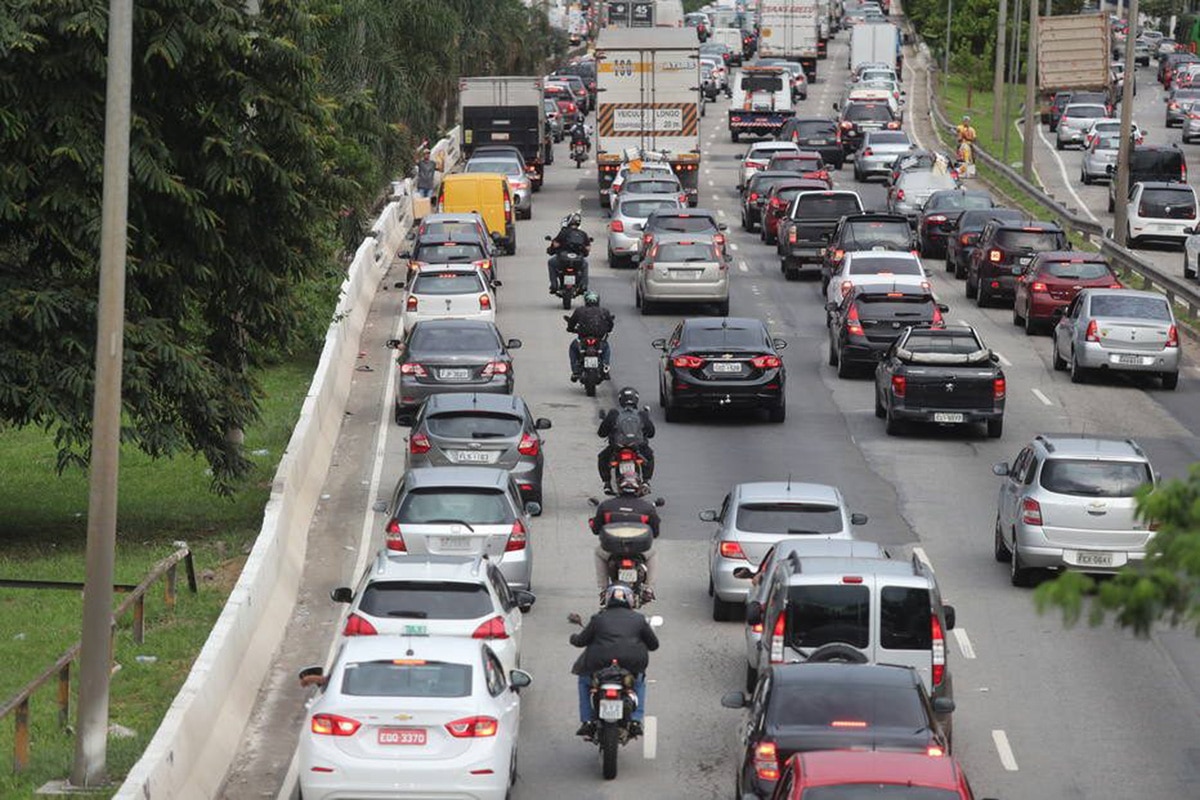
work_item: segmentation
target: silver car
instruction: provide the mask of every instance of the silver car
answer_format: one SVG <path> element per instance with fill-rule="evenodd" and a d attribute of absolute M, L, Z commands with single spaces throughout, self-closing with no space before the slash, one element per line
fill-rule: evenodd
<path fill-rule="evenodd" d="M 535 501 L 523 501 L 515 479 L 504 469 L 485 467 L 423 467 L 405 472 L 398 482 L 386 507 L 385 548 L 388 552 L 415 555 L 485 555 L 496 564 L 509 587 L 528 590 L 531 586 L 533 562 L 530 517 L 541 513 L 540 504 Z"/>
<path fill-rule="evenodd" d="M 911 225 L 915 226 L 925 202 L 935 191 L 959 188 L 956 178 L 948 172 L 917 170 L 901 173 L 894 184 L 889 187 L 887 199 L 887 212 L 903 215 L 908 218 Z"/>
<path fill-rule="evenodd" d="M 506 177 L 513 199 L 515 214 L 518 219 L 530 219 L 532 215 L 532 184 L 525 170 L 525 165 L 515 158 L 508 158 L 498 155 L 489 154 L 486 158 L 470 158 L 463 169 L 466 173 L 492 173 L 501 174 Z"/>
<path fill-rule="evenodd" d="M 1098 181 L 1109 182 L 1112 178 L 1111 167 L 1114 172 L 1119 153 L 1120 141 L 1119 135 L 1112 135 L 1105 133 L 1093 138 L 1090 145 L 1085 149 L 1081 164 L 1080 180 L 1085 185 L 1090 185 Z"/>
<path fill-rule="evenodd" d="M 1160 376 L 1164 389 L 1175 389 L 1178 382 L 1181 354 L 1180 338 L 1172 308 L 1166 297 L 1155 292 L 1120 289 L 1083 289 L 1060 316 L 1053 333 L 1053 365 L 1056 370 L 1070 369 L 1072 382 L 1083 383 L 1091 373 L 1098 371 L 1140 372 Z"/>
<path fill-rule="evenodd" d="M 1107 118 L 1111 116 L 1108 109 L 1103 105 L 1096 103 L 1069 103 L 1064 110 L 1059 122 L 1056 134 L 1056 150 L 1062 150 L 1069 146 L 1085 147 L 1085 133 L 1095 120 Z"/>
<path fill-rule="evenodd" d="M 736 577 L 733 572 L 745 566 L 756 570 L 771 549 L 783 540 L 804 539 L 853 539 L 850 526 L 866 524 L 867 516 L 860 514 L 850 514 L 839 490 L 829 485 L 788 481 L 738 483 L 725 498 L 720 509 L 700 512 L 700 520 L 716 523 L 709 554 L 710 594 L 713 598 L 712 618 L 718 621 L 731 620 L 741 611 L 751 585 L 749 577 Z"/>
<path fill-rule="evenodd" d="M 544 98 L 543 102 L 545 110 L 547 125 L 552 137 L 554 143 L 562 142 L 565 135 L 565 124 L 556 102 L 548 98 Z"/>
<path fill-rule="evenodd" d="M 1004 479 L 999 489 L 994 534 L 995 560 L 1010 563 L 1010 575 L 1013 586 L 1028 586 L 1033 582 L 1034 570 L 1052 568 L 1111 574 L 1129 562 L 1145 559 L 1145 548 L 1154 534 L 1149 522 L 1138 517 L 1136 493 L 1145 485 L 1154 485 L 1157 478 L 1146 455 L 1134 441 L 1040 434 L 1021 450 L 1012 463 L 994 464 L 993 472 Z"/>
<path fill-rule="evenodd" d="M 474 393 L 432 395 L 422 406 L 413 423 L 408 442 L 406 469 L 430 466 L 484 466 L 506 469 L 515 477 L 522 496 L 527 501 L 542 502 L 544 455 L 540 431 L 551 428 L 551 419 L 535 418 L 523 399 L 518 396 Z"/>
<path fill-rule="evenodd" d="M 680 234 L 659 234 L 643 258 L 635 278 L 635 303 L 643 315 L 651 313 L 659 303 L 715 303 L 718 316 L 727 316 L 729 312 L 730 278 L 729 262 L 712 234 Z"/>
<path fill-rule="evenodd" d="M 898 157 L 912 150 L 914 146 L 907 133 L 900 131 L 870 131 L 865 134 L 862 147 L 856 156 L 854 164 L 854 176 L 856 181 L 864 182 L 873 177 L 887 177 L 891 172 L 892 166 Z"/>
<path fill-rule="evenodd" d="M 1181 125 L 1185 117 L 1185 102 L 1200 99 L 1200 89 L 1187 87 L 1170 89 L 1164 97 L 1166 103 L 1164 123 L 1167 128 Z"/>
<path fill-rule="evenodd" d="M 660 195 L 633 194 L 621 196 L 617 201 L 609 223 L 608 242 L 608 263 L 611 268 L 634 265 L 634 257 L 639 250 L 643 227 L 649 214 L 657 209 L 669 209 L 680 210 L 687 207 L 676 196 Z"/>
<path fill-rule="evenodd" d="M 1186 144 L 1191 143 L 1200 137 L 1200 99 L 1194 99 L 1181 101 L 1181 141 Z"/>

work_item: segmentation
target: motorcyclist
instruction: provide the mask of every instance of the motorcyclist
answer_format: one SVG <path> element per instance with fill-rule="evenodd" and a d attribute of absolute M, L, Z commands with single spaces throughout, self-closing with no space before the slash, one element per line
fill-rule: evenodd
<path fill-rule="evenodd" d="M 614 329 L 615 320 L 613 314 L 600 305 L 600 299 L 597 293 L 589 291 L 584 294 L 584 305 L 575 309 L 567 320 L 567 331 L 578 335 L 570 342 L 569 355 L 571 370 L 571 382 L 579 381 L 582 365 L 579 337 L 593 337 L 601 340 L 601 361 L 604 371 L 608 372 L 611 355 L 611 348 L 606 336 Z"/>
<path fill-rule="evenodd" d="M 638 705 L 632 714 L 628 731 L 631 736 L 638 736 L 642 734 L 645 711 L 645 671 L 648 665 L 649 653 L 658 649 L 659 641 L 646 618 L 640 613 L 632 609 L 632 592 L 626 585 L 614 584 L 605 592 L 605 608 L 591 617 L 582 631 L 571 635 L 570 642 L 573 646 L 586 648 L 574 664 L 572 671 L 578 678 L 580 728 L 575 735 L 590 737 L 594 733 L 595 725 L 590 694 L 593 674 L 616 661 L 618 665 L 634 674 Z M 571 614 L 572 621 L 580 622 L 578 615 Z"/>
<path fill-rule="evenodd" d="M 549 245 L 547 252 L 552 257 L 548 260 L 549 294 L 557 294 L 560 277 L 559 273 L 558 252 L 563 251 L 575 252 L 585 257 L 581 261 L 581 273 L 579 277 L 581 290 L 586 291 L 588 276 L 588 269 L 586 257 L 590 252 L 591 239 L 581 228 L 581 215 L 576 211 L 564 218 L 561 228 Z"/>
<path fill-rule="evenodd" d="M 610 523 L 639 522 L 649 526 L 655 539 L 660 535 L 660 518 L 655 504 L 642 498 L 642 486 L 635 478 L 627 477 L 620 482 L 618 489 L 619 494 L 600 503 L 588 524 L 594 535 L 598 536 L 602 527 Z M 646 572 L 641 600 L 647 603 L 656 596 L 653 589 L 656 572 L 656 552 L 652 549 L 643 554 Z M 608 584 L 608 559 L 611 554 L 598 545 L 595 551 L 595 566 L 598 587 L 603 590 Z"/>
<path fill-rule="evenodd" d="M 637 391 L 631 387 L 623 387 L 618 394 L 618 408 L 610 409 L 603 418 L 597 431 L 597 436 L 608 439 L 608 445 L 599 452 L 597 466 L 601 482 L 607 486 L 612 455 L 620 448 L 632 447 L 644 460 L 642 472 L 643 479 L 648 482 L 654 475 L 654 454 L 647 441 L 655 435 L 655 427 L 647 408 L 639 408 L 640 398 Z"/>
<path fill-rule="evenodd" d="M 578 119 L 570 128 L 568 132 L 571 142 L 572 148 L 577 143 L 583 143 L 588 150 L 590 150 L 590 128 L 582 119 Z"/>

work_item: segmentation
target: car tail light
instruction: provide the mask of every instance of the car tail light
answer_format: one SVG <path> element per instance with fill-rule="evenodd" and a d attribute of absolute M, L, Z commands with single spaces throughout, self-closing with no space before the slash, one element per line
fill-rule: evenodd
<path fill-rule="evenodd" d="M 1123 284 L 1118 281 L 1113 282 L 1105 288 L 1114 289 L 1120 289 L 1125 288 Z"/>
<path fill-rule="evenodd" d="M 519 453 L 526 456 L 537 456 L 540 450 L 540 444 L 537 438 L 526 432 L 522 437 L 518 446 Z"/>
<path fill-rule="evenodd" d="M 431 448 L 431 444 L 426 434 L 422 433 L 417 433 L 410 438 L 409 447 L 410 454 L 423 454 L 429 452 Z"/>
<path fill-rule="evenodd" d="M 944 749 L 939 746 L 933 745 L 927 747 L 927 755 L 931 757 L 941 757 L 945 755 Z"/>
<path fill-rule="evenodd" d="M 777 196 L 770 199 L 770 207 L 775 210 L 781 209 L 785 207 L 785 201 Z"/>
<path fill-rule="evenodd" d="M 1091 320 L 1089 323 L 1085 333 L 1085 340 L 1089 342 L 1100 342 L 1098 324 L 1096 320 Z"/>
<path fill-rule="evenodd" d="M 642 242 L 644 247 L 648 247 L 651 243 L 653 239 L 652 234 L 646 233 L 642 238 Z"/>
<path fill-rule="evenodd" d="M 671 361 L 674 367 L 682 369 L 697 369 L 702 367 L 705 362 L 702 358 L 695 356 L 686 356 L 677 356 Z"/>
<path fill-rule="evenodd" d="M 865 334 L 861 324 L 857 306 L 851 306 L 846 320 L 847 326 L 847 334 L 857 336 L 864 336 Z"/>
<path fill-rule="evenodd" d="M 941 685 L 945 677 L 946 659 L 944 631 L 940 620 L 936 614 L 931 614 L 932 667 L 932 684 L 936 687 Z"/>
<path fill-rule="evenodd" d="M 771 369 L 780 367 L 781 361 L 779 357 L 774 355 L 766 354 L 751 358 L 751 364 L 758 369 Z"/>
<path fill-rule="evenodd" d="M 763 623 L 759 622 L 751 625 L 751 631 L 756 634 L 761 636 L 763 629 Z"/>
<path fill-rule="evenodd" d="M 839 249 L 833 251 L 831 255 L 831 260 L 835 263 L 841 262 L 845 254 L 844 250 Z"/>
<path fill-rule="evenodd" d="M 482 738 L 495 736 L 498 730 L 498 722 L 495 718 L 486 716 L 473 716 L 446 723 L 444 727 L 454 738 Z"/>
<path fill-rule="evenodd" d="M 481 372 L 481 377 L 486 378 L 490 378 L 496 375 L 503 375 L 509 373 L 509 366 L 507 362 L 501 361 L 492 361 L 487 364 Z"/>
<path fill-rule="evenodd" d="M 773 628 L 770 652 L 770 663 L 782 663 L 784 655 L 784 638 L 786 623 L 785 612 L 781 611 L 777 616 Z"/>
<path fill-rule="evenodd" d="M 1179 348 L 1179 342 L 1178 333 L 1176 325 L 1172 324 L 1168 330 L 1165 347 Z"/>
<path fill-rule="evenodd" d="M 748 197 L 748 201 L 752 203 L 758 200 L 759 196 L 758 192 L 751 192 Z"/>
<path fill-rule="evenodd" d="M 472 638 L 479 639 L 508 639 L 509 635 L 503 618 L 498 615 L 487 620 L 478 626 L 472 634 Z"/>
<path fill-rule="evenodd" d="M 416 311 L 418 308 L 418 299 L 415 295 L 410 295 L 406 300 L 406 306 L 405 304 L 406 311 Z"/>
<path fill-rule="evenodd" d="M 939 214 L 935 214 L 926 218 L 926 223 L 936 224 L 940 224 L 946 222 L 947 218 L 943 215 Z"/>
<path fill-rule="evenodd" d="M 935 306 L 933 312 L 931 323 L 931 328 L 943 328 L 946 326 L 940 309 Z"/>
<path fill-rule="evenodd" d="M 842 121 L 840 127 L 844 130 L 849 130 L 853 127 L 853 123 L 848 121 Z"/>
<path fill-rule="evenodd" d="M 789 243 L 793 244 L 797 242 L 797 231 L 795 227 L 789 229 L 788 239 L 789 237 Z"/>
<path fill-rule="evenodd" d="M 1030 288 L 1032 292 L 1043 292 L 1043 293 L 1048 291 L 1048 285 L 1043 282 L 1037 281 L 1032 284 Z"/>
<path fill-rule="evenodd" d="M 726 238 L 724 234 L 717 233 L 713 235 L 714 242 L 719 248 L 724 249 Z"/>
<path fill-rule="evenodd" d="M 998 263 L 1003 259 L 1003 254 L 1001 250 L 993 248 L 988 251 L 988 260 L 993 263 Z"/>
<path fill-rule="evenodd" d="M 863 720 L 834 720 L 830 722 L 830 727 L 846 729 L 865 729 L 869 726 L 867 722 Z"/>
<path fill-rule="evenodd" d="M 869 147 L 865 147 L 862 152 L 862 156 L 869 157 L 873 155 L 873 150 Z"/>
<path fill-rule="evenodd" d="M 490 296 L 487 294 L 480 294 L 478 301 L 480 310 L 490 310 L 492 306 Z"/>
<path fill-rule="evenodd" d="M 777 781 L 780 774 L 776 744 L 768 740 L 760 741 L 755 747 L 753 759 L 754 768 L 757 778 L 764 781 Z"/>
<path fill-rule="evenodd" d="M 613 220 L 610 224 L 610 231 L 620 233 L 624 232 L 624 226 L 622 220 Z"/>
<path fill-rule="evenodd" d="M 388 522 L 385 533 L 385 545 L 387 550 L 395 552 L 407 552 L 406 544 L 403 538 L 399 523 L 394 519 Z"/>
<path fill-rule="evenodd" d="M 1173 101 L 1168 104 L 1168 109 L 1171 110 L 1178 110 L 1179 108 L 1179 104 Z"/>
<path fill-rule="evenodd" d="M 511 531 L 505 546 L 505 551 L 510 552 L 524 550 L 527 545 L 527 533 L 522 522 L 518 520 L 513 523 Z"/>
<path fill-rule="evenodd" d="M 569 102 L 566 104 L 567 112 L 570 113 L 576 113 L 578 109 L 574 102 Z"/>
<path fill-rule="evenodd" d="M 493 267 L 489 259 L 483 259 L 481 260 L 472 261 L 472 265 L 483 270 L 489 270 Z"/>
<path fill-rule="evenodd" d="M 1043 524 L 1040 504 L 1035 500 L 1031 498 L 1025 498 L 1022 502 L 1022 521 L 1024 524 L 1041 526 Z"/>
<path fill-rule="evenodd" d="M 894 375 L 891 379 L 891 386 L 894 397 L 904 397 L 906 392 L 906 376 Z"/>
<path fill-rule="evenodd" d="M 905 193 L 903 189 L 898 189 L 896 193 L 896 201 L 903 201 L 905 198 Z"/>
<path fill-rule="evenodd" d="M 743 551 L 739 543 L 735 541 L 721 541 L 719 545 L 719 552 L 722 557 L 730 559 L 746 560 L 746 556 Z"/>
<path fill-rule="evenodd" d="M 993 396 L 995 400 L 1000 400 L 1005 398 L 1006 394 L 1006 379 L 1001 377 L 993 379 Z"/>
<path fill-rule="evenodd" d="M 353 736 L 359 729 L 362 723 L 353 719 L 334 714 L 315 714 L 311 719 L 310 726 L 312 733 L 320 735 L 343 736 Z"/>
<path fill-rule="evenodd" d="M 895 121 L 891 121 L 886 124 L 886 128 L 890 130 L 896 130 L 900 128 L 900 124 Z"/>
<path fill-rule="evenodd" d="M 369 621 L 357 614 L 352 613 L 347 618 L 342 633 L 345 636 L 377 635 L 377 630 Z"/>

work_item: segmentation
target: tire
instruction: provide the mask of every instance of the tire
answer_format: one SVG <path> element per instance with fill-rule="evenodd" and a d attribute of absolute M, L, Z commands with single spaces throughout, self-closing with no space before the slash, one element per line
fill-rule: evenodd
<path fill-rule="evenodd" d="M 976 291 L 976 304 L 978 308 L 984 308 L 990 303 L 990 298 L 986 289 L 982 285 L 978 285 Z"/>
<path fill-rule="evenodd" d="M 1004 421 L 1002 417 L 997 419 L 991 419 L 987 421 L 987 434 L 989 438 L 997 439 L 1002 437 L 1003 433 Z"/>
<path fill-rule="evenodd" d="M 799 279 L 799 269 L 794 267 L 785 265 L 783 269 L 785 280 L 790 281 L 795 281 Z"/>
<path fill-rule="evenodd" d="M 584 381 L 584 387 L 586 396 L 591 397 L 595 397 L 596 393 L 596 384 L 591 381 Z"/>
<path fill-rule="evenodd" d="M 1197 278 L 1197 268 L 1189 263 L 1187 254 L 1185 249 L 1183 268 L 1183 274 L 1184 278 L 1193 280 Z"/>
<path fill-rule="evenodd" d="M 874 413 L 876 418 L 882 419 L 886 419 L 887 414 L 886 409 L 880 401 L 878 389 L 875 393 Z"/>
<path fill-rule="evenodd" d="M 962 280 L 967 278 L 967 267 L 956 260 L 954 267 L 954 278 Z"/>
<path fill-rule="evenodd" d="M 766 228 L 764 225 L 763 230 L 763 241 L 768 245 L 778 245 L 778 240 L 777 235 L 768 233 Z"/>
<path fill-rule="evenodd" d="M 947 250 L 947 256 L 945 260 L 945 268 L 947 273 L 956 273 L 956 269 L 954 263 L 950 260 L 949 256 L 949 252 Z"/>
<path fill-rule="evenodd" d="M 407 422 L 407 416 L 403 409 L 399 403 L 394 403 L 394 420 L 397 425 L 404 426 Z"/>
<path fill-rule="evenodd" d="M 717 304 L 717 312 L 718 316 L 729 316 L 730 304 L 729 298 Z"/>
<path fill-rule="evenodd" d="M 1034 336 L 1038 331 L 1039 327 L 1041 327 L 1039 323 L 1035 322 L 1027 312 L 1027 313 L 1024 319 L 1024 331 L 1027 336 Z"/>
<path fill-rule="evenodd" d="M 851 377 L 853 372 L 851 367 L 844 359 L 840 350 L 840 348 L 837 353 L 837 359 L 836 363 L 837 371 L 837 377 L 843 379 Z"/>
<path fill-rule="evenodd" d="M 821 646 L 814 650 L 804 663 L 845 663 L 860 664 L 867 663 L 868 657 L 858 650 L 847 644 L 835 642 Z"/>
<path fill-rule="evenodd" d="M 1014 326 L 1023 326 L 1026 321 L 1026 319 L 1020 315 L 1015 299 L 1012 311 L 1012 322 Z"/>
<path fill-rule="evenodd" d="M 738 604 L 722 600 L 714 594 L 712 602 L 712 619 L 717 622 L 726 622 L 735 620 L 737 618 Z"/>
<path fill-rule="evenodd" d="M 1062 151 L 1065 149 L 1064 146 L 1060 140 L 1056 138 L 1055 146 L 1057 151 Z"/>
<path fill-rule="evenodd" d="M 966 278 L 965 290 L 964 288 L 966 298 L 973 299 L 977 297 L 978 291 L 978 284 L 972 282 L 969 272 Z"/>
<path fill-rule="evenodd" d="M 1179 372 L 1173 372 L 1171 373 L 1163 373 L 1161 376 L 1162 388 L 1165 390 L 1175 390 L 1178 384 L 1179 376 Z"/>
<path fill-rule="evenodd" d="M 668 404 L 664 409 L 664 413 L 665 421 L 669 423 L 678 423 L 682 421 L 683 414 L 681 409 L 676 406 Z"/>
<path fill-rule="evenodd" d="M 1019 550 L 1015 537 L 1011 548 L 1010 569 L 1010 581 L 1012 586 L 1022 588 L 1030 587 L 1033 583 L 1033 571 L 1029 568 L 1023 566 L 1020 559 Z"/>
<path fill-rule="evenodd" d="M 1093 182 L 1089 176 L 1087 175 L 1086 171 L 1081 170 L 1081 174 L 1080 179 L 1082 184 L 1086 186 L 1091 185 Z"/>
<path fill-rule="evenodd" d="M 614 780 L 617 776 L 618 768 L 619 728 L 614 724 L 602 724 L 600 732 L 600 746 L 602 765 L 602 775 L 605 780 Z"/>
<path fill-rule="evenodd" d="M 640 291 L 635 290 L 635 308 L 641 309 L 643 305 L 643 299 Z"/>
<path fill-rule="evenodd" d="M 739 143 L 739 133 L 735 131 L 731 131 L 731 139 L 733 143 Z"/>
<path fill-rule="evenodd" d="M 1113 213 L 1115 209 L 1115 202 L 1114 197 L 1110 194 L 1108 199 L 1107 208 L 1108 212 Z"/>
<path fill-rule="evenodd" d="M 1002 535 L 999 517 L 997 516 L 994 527 L 994 557 L 997 562 L 1007 563 L 1011 560 L 1012 554 Z"/>
<path fill-rule="evenodd" d="M 1087 379 L 1086 369 L 1079 366 L 1074 353 L 1072 353 L 1072 357 L 1069 366 L 1071 382 L 1077 384 L 1081 384 L 1086 383 Z"/>
<path fill-rule="evenodd" d="M 829 337 L 827 362 L 829 366 L 837 367 L 838 363 L 837 351 L 836 351 L 832 337 Z"/>
<path fill-rule="evenodd" d="M 570 310 L 572 305 L 573 298 L 571 294 L 566 294 L 561 297 L 561 305 L 564 310 Z"/>
<path fill-rule="evenodd" d="M 885 433 L 889 436 L 899 436 L 902 432 L 902 423 L 891 414 L 890 410 L 885 409 Z"/>
<path fill-rule="evenodd" d="M 777 405 L 771 407 L 768 412 L 769 421 L 773 423 L 783 423 L 786 419 L 786 400 L 782 399 Z"/>
<path fill-rule="evenodd" d="M 753 226 L 749 223 L 749 219 L 744 209 L 741 214 L 741 226 L 743 230 L 747 232 L 751 232 L 754 230 Z"/>
<path fill-rule="evenodd" d="M 1067 365 L 1065 360 L 1061 356 L 1058 351 L 1056 338 L 1052 343 L 1052 363 L 1054 371 L 1061 371 L 1065 370 Z"/>
<path fill-rule="evenodd" d="M 747 662 L 745 673 L 745 685 L 747 693 L 753 693 L 756 688 L 758 681 L 758 670 Z"/>
<path fill-rule="evenodd" d="M 658 399 L 658 403 L 660 408 L 667 408 L 667 402 L 664 390 L 662 385 L 660 381 L 659 388 Z"/>

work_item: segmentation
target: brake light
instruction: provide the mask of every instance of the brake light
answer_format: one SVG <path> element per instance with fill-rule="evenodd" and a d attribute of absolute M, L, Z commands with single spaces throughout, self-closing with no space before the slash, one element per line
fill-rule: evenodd
<path fill-rule="evenodd" d="M 769 204 L 771 209 L 776 210 L 781 209 L 785 207 L 785 201 L 777 196 L 770 199 L 770 203 Z"/>
<path fill-rule="evenodd" d="M 513 524 L 511 531 L 505 546 L 505 551 L 510 552 L 524 550 L 527 545 L 527 533 L 521 521 L 517 520 Z"/>
<path fill-rule="evenodd" d="M 492 306 L 490 296 L 487 294 L 481 294 L 478 301 L 480 310 L 490 310 Z"/>
<path fill-rule="evenodd" d="M 653 238 L 651 234 L 648 233 L 643 235 L 642 241 L 644 246 L 648 247 L 651 243 Z"/>
<path fill-rule="evenodd" d="M 993 396 L 995 400 L 1000 400 L 1005 398 L 1006 394 L 1006 379 L 998 377 L 993 380 Z"/>
<path fill-rule="evenodd" d="M 891 384 L 893 395 L 897 397 L 904 397 L 906 392 L 906 376 L 894 375 L 891 379 Z"/>
<path fill-rule="evenodd" d="M 578 109 L 574 102 L 568 102 L 566 105 L 567 113 L 576 113 Z"/>
<path fill-rule="evenodd" d="M 1035 525 L 1040 526 L 1043 524 L 1040 504 L 1035 500 L 1031 498 L 1025 498 L 1022 502 L 1022 522 L 1029 525 Z"/>
<path fill-rule="evenodd" d="M 618 461 L 633 461 L 637 459 L 636 453 L 631 449 L 626 448 L 620 451 L 618 455 Z"/>
<path fill-rule="evenodd" d="M 780 773 L 777 755 L 777 749 L 775 743 L 768 741 L 761 741 L 755 747 L 753 761 L 756 775 L 758 779 L 766 781 L 774 781 L 778 780 Z"/>
<path fill-rule="evenodd" d="M 406 311 L 416 311 L 418 308 L 418 298 L 413 295 L 409 295 L 406 301 Z"/>
<path fill-rule="evenodd" d="M 927 755 L 931 757 L 941 757 L 945 755 L 944 749 L 938 746 L 931 745 L 927 749 Z"/>
<path fill-rule="evenodd" d="M 797 231 L 795 227 L 789 228 L 788 241 L 793 244 L 797 242 Z"/>
<path fill-rule="evenodd" d="M 959 236 L 960 245 L 967 246 L 971 243 L 972 237 L 970 234 L 963 234 Z"/>
<path fill-rule="evenodd" d="M 476 716 L 457 720 L 444 724 L 447 730 L 454 738 L 482 738 L 495 736 L 498 730 L 498 721 L 494 718 L 486 716 Z"/>
<path fill-rule="evenodd" d="M 1172 347 L 1176 348 L 1179 347 L 1179 342 L 1178 333 L 1176 325 L 1173 324 L 1169 327 L 1165 347 Z"/>
<path fill-rule="evenodd" d="M 311 718 L 310 728 L 312 733 L 320 735 L 343 736 L 353 736 L 359 729 L 362 723 L 353 719 L 334 714 L 316 714 Z"/>
<path fill-rule="evenodd" d="M 613 232 L 617 232 L 619 233 L 624 232 L 624 226 L 622 220 L 613 220 L 610 224 L 610 230 Z"/>
<path fill-rule="evenodd" d="M 377 629 L 367 620 L 357 614 L 350 614 L 347 618 L 342 633 L 345 636 L 377 635 Z"/>
<path fill-rule="evenodd" d="M 868 147 L 863 149 L 862 155 L 868 157 L 873 156 L 872 148 Z"/>
<path fill-rule="evenodd" d="M 722 557 L 730 559 L 746 560 L 746 556 L 743 551 L 739 543 L 735 541 L 721 541 L 719 547 L 719 552 Z"/>
<path fill-rule="evenodd" d="M 423 433 L 417 433 L 412 436 L 409 443 L 409 452 L 412 454 L 423 454 L 429 452 L 431 448 L 431 444 L 427 436 Z"/>
<path fill-rule="evenodd" d="M 839 249 L 833 251 L 831 259 L 835 263 L 839 263 L 844 257 L 846 251 Z"/>
<path fill-rule="evenodd" d="M 751 364 L 758 369 L 771 369 L 780 367 L 781 363 L 781 359 L 774 355 L 767 354 L 755 357 L 751 359 Z"/>
<path fill-rule="evenodd" d="M 705 364 L 704 359 L 694 356 L 677 356 L 671 361 L 674 367 L 682 369 L 696 369 L 700 368 Z"/>
<path fill-rule="evenodd" d="M 478 626 L 472 634 L 472 638 L 479 639 L 508 639 L 509 635 L 502 617 L 498 615 L 487 620 Z"/>
<path fill-rule="evenodd" d="M 783 659 L 784 643 L 783 639 L 786 625 L 785 614 L 781 611 L 777 616 L 773 629 L 770 653 L 770 663 L 782 663 Z"/>
<path fill-rule="evenodd" d="M 946 222 L 947 218 L 943 215 L 939 214 L 935 214 L 926 218 L 926 223 L 940 224 Z"/>
<path fill-rule="evenodd" d="M 724 234 L 718 233 L 713 235 L 714 242 L 719 248 L 723 249 L 726 242 L 726 238 Z"/>
<path fill-rule="evenodd" d="M 932 662 L 932 684 L 936 687 L 941 685 L 945 676 L 946 660 L 944 632 L 940 620 L 936 614 L 931 614 Z"/>
<path fill-rule="evenodd" d="M 905 193 L 903 189 L 898 189 L 896 193 L 896 201 L 903 201 L 905 198 Z"/>
<path fill-rule="evenodd" d="M 495 375 L 501 375 L 509 373 L 509 366 L 507 362 L 499 361 L 492 361 L 485 366 L 481 372 L 481 377 L 485 378 L 489 378 Z"/>
<path fill-rule="evenodd" d="M 856 720 L 834 720 L 830 722 L 830 726 L 834 728 L 864 729 L 868 727 L 868 723 L 866 721 Z"/>
<path fill-rule="evenodd" d="M 1089 342 L 1100 342 L 1098 326 L 1098 322 L 1093 319 L 1089 323 L 1085 333 L 1085 340 Z"/>
<path fill-rule="evenodd" d="M 846 320 L 847 326 L 847 331 L 848 335 L 861 336 L 865 335 L 861 325 L 857 306 L 851 306 Z"/>
<path fill-rule="evenodd" d="M 472 262 L 472 266 L 485 270 L 489 270 L 493 267 L 489 259 L 483 259 L 481 260 L 477 260 Z"/>
<path fill-rule="evenodd" d="M 998 263 L 1002 260 L 1003 254 L 1001 250 L 994 248 L 989 250 L 988 254 L 988 258 L 990 262 L 994 263 Z"/>
<path fill-rule="evenodd" d="M 407 552 L 407 548 L 403 538 L 399 523 L 394 519 L 388 522 L 385 533 L 385 545 L 387 550 L 395 552 Z"/>
<path fill-rule="evenodd" d="M 519 453 L 526 456 L 537 456 L 540 450 L 540 444 L 538 439 L 530 434 L 526 433 L 522 435 L 518 448 Z"/>
<path fill-rule="evenodd" d="M 1046 283 L 1038 281 L 1033 283 L 1030 288 L 1032 292 L 1048 292 L 1048 287 Z"/>
<path fill-rule="evenodd" d="M 890 130 L 894 130 L 899 129 L 900 125 L 897 121 L 893 121 L 886 124 L 886 128 Z"/>
<path fill-rule="evenodd" d="M 840 127 L 844 130 L 849 130 L 853 127 L 853 123 L 848 121 L 842 121 Z"/>
<path fill-rule="evenodd" d="M 758 192 L 751 192 L 748 198 L 749 202 L 754 202 L 758 200 L 759 196 Z"/>

